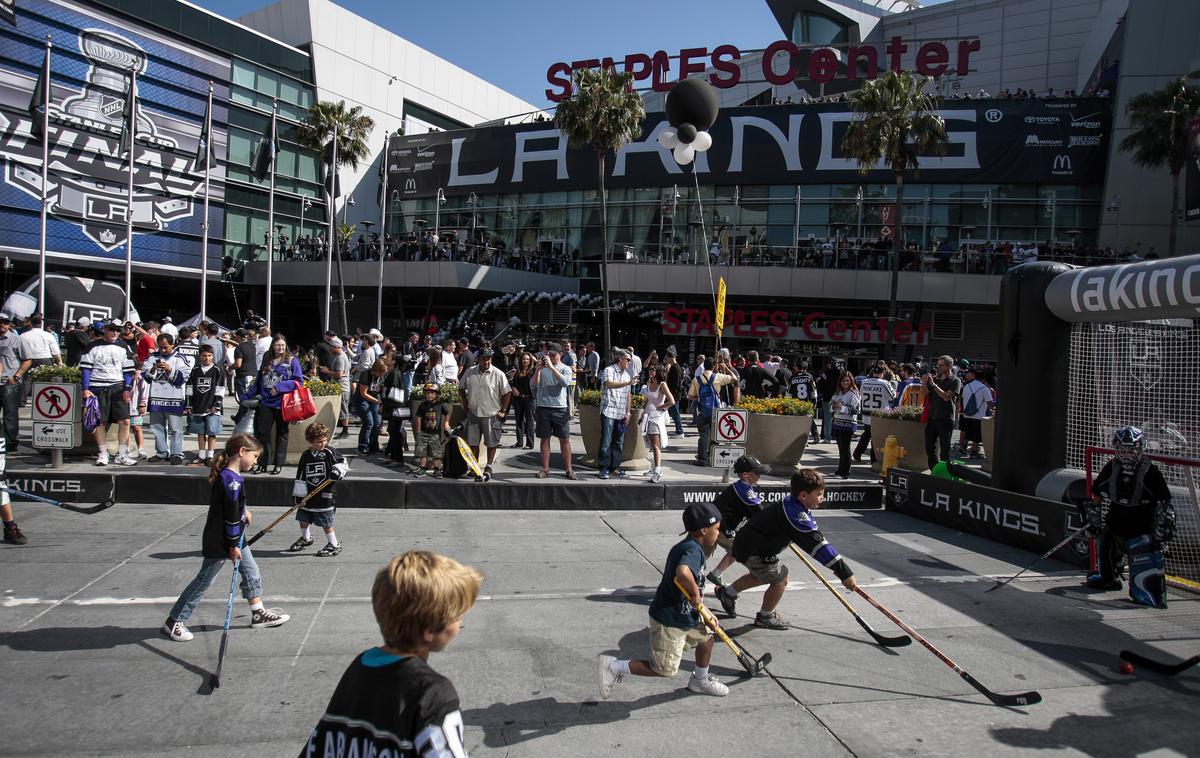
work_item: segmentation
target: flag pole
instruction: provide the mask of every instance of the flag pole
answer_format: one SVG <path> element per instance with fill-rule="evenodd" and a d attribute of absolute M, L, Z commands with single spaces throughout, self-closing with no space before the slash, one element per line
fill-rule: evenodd
<path fill-rule="evenodd" d="M 49 136 L 49 119 L 51 95 L 50 60 L 52 44 L 50 35 L 47 35 L 44 67 L 41 73 L 44 92 L 41 134 L 42 142 L 41 204 L 40 221 L 39 281 L 39 293 L 38 312 L 45 317 L 46 297 L 46 284 L 48 193 Z"/>
<path fill-rule="evenodd" d="M 278 109 L 277 100 L 273 102 L 270 143 L 264 148 L 270 150 L 271 169 L 268 207 L 267 252 L 268 253 L 266 283 L 266 318 L 268 325 L 273 325 L 272 314 L 273 261 L 274 257 L 275 241 L 273 232 L 274 224 L 274 206 L 276 183 L 276 165 L 277 115 Z"/>
<path fill-rule="evenodd" d="M 332 304 L 332 278 L 333 256 L 337 253 L 334 235 L 336 215 L 335 211 L 337 184 L 337 131 L 335 125 L 332 137 L 328 215 L 328 239 L 327 266 L 325 284 L 325 296 L 324 301 L 326 305 L 324 320 L 324 330 L 328 331 L 330 327 Z"/>
<path fill-rule="evenodd" d="M 377 314 L 376 325 L 382 332 L 383 328 L 383 319 L 382 321 L 384 289 L 383 283 L 386 228 L 387 185 L 388 139 L 385 135 L 385 143 L 381 159 L 382 163 L 381 178 L 382 186 L 380 196 L 380 211 L 381 215 L 380 228 L 379 259 L 379 276 Z"/>
<path fill-rule="evenodd" d="M 210 173 L 211 168 L 212 108 L 214 89 L 214 83 L 210 81 L 203 136 L 204 141 L 205 158 L 204 171 L 205 175 L 204 188 L 204 202 L 202 230 L 201 273 L 200 314 L 202 321 L 207 320 L 206 308 L 207 304 L 207 287 L 209 243 Z"/>
<path fill-rule="evenodd" d="M 130 87 L 128 95 L 130 99 L 129 121 L 125 126 L 129 131 L 129 149 L 127 187 L 127 197 L 126 250 L 124 276 L 125 298 L 125 316 L 126 320 L 131 319 L 133 226 L 134 209 L 133 204 L 134 172 L 134 163 L 136 147 L 137 110 L 136 95 L 136 79 L 137 69 L 136 64 L 130 71 Z"/>

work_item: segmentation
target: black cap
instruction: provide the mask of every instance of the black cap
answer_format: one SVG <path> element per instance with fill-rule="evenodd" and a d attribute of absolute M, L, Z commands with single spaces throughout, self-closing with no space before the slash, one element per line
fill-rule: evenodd
<path fill-rule="evenodd" d="M 685 531 L 690 532 L 699 530 L 721 521 L 721 514 L 713 503 L 695 503 L 684 509 L 683 520 Z"/>
<path fill-rule="evenodd" d="M 488 348 L 484 348 L 479 351 L 477 358 L 489 358 L 493 357 L 494 353 L 492 349 Z"/>
<path fill-rule="evenodd" d="M 112 329 L 120 332 L 123 328 L 123 324 L 119 321 L 113 320 L 104 323 L 103 328 L 105 330 Z"/>
<path fill-rule="evenodd" d="M 547 345 L 546 350 L 549 352 L 562 353 L 562 346 L 556 342 L 552 342 Z"/>
<path fill-rule="evenodd" d="M 734 471 L 738 474 L 752 472 L 763 474 L 770 474 L 770 466 L 761 462 L 755 457 L 751 455 L 743 455 L 736 460 L 734 466 Z"/>

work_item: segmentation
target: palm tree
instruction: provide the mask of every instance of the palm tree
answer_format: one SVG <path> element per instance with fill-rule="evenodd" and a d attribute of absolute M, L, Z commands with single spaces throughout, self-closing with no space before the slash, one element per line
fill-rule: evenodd
<path fill-rule="evenodd" d="M 614 153 L 640 135 L 645 112 L 642 99 L 632 88 L 633 76 L 629 73 L 619 73 L 609 68 L 581 69 L 574 74 L 574 96 L 557 107 L 553 123 L 568 139 L 570 146 L 577 149 L 590 148 L 597 154 L 602 241 L 601 283 L 603 302 L 604 349 L 612 351 L 609 292 L 607 267 L 609 255 L 607 220 L 607 201 L 605 185 L 605 166 L 607 154 Z"/>
<path fill-rule="evenodd" d="M 1191 120 L 1200 117 L 1200 89 L 1188 87 L 1186 80 L 1181 78 L 1161 89 L 1143 93 L 1131 98 L 1126 106 L 1131 132 L 1119 142 L 1119 151 L 1133 154 L 1134 162 L 1146 168 L 1157 169 L 1166 166 L 1171 174 L 1172 184 L 1172 201 L 1168 250 L 1169 256 L 1176 256 L 1177 230 L 1180 201 L 1180 175 L 1190 155 L 1188 125 Z"/>
<path fill-rule="evenodd" d="M 329 179 L 328 191 L 330 199 L 328 210 L 332 217 L 335 212 L 338 167 L 348 165 L 355 169 L 370 156 L 368 138 L 375 125 L 373 119 L 362 114 L 361 105 L 347 109 L 346 104 L 343 100 L 338 102 L 322 101 L 313 105 L 297 130 L 297 139 L 300 144 L 319 153 L 321 162 Z M 336 240 L 330 240 L 330 254 L 334 256 L 339 286 L 343 333 L 347 330 L 345 297 L 342 288 L 341 254 L 336 248 Z M 338 166 L 330 166 L 335 151 Z M 336 136 L 336 151 L 333 145 Z"/>
<path fill-rule="evenodd" d="M 885 359 L 892 358 L 892 338 L 897 312 L 898 274 L 900 270 L 904 175 L 910 169 L 919 169 L 918 156 L 943 152 L 947 140 L 944 118 L 936 113 L 936 100 L 924 91 L 931 78 L 906 72 L 889 71 L 882 77 L 866 82 L 862 88 L 849 96 L 854 115 L 843 140 L 843 149 L 857 161 L 860 172 L 864 175 L 882 165 L 890 168 L 895 179 L 896 197 L 892 225 L 892 264 L 890 288 L 888 337 L 885 346 Z"/>

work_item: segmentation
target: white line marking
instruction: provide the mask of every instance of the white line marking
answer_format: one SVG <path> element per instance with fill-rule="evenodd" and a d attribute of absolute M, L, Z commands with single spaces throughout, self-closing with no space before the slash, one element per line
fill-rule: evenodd
<path fill-rule="evenodd" d="M 295 666 L 301 654 L 315 624 L 327 600 L 342 566 L 338 565 L 336 569 L 312 619 L 302 639 L 296 654 L 293 659 L 291 666 Z"/>
<path fill-rule="evenodd" d="M 13 631 L 21 631 L 32 624 L 58 606 L 68 602 L 106 577 L 123 567 L 136 557 L 149 550 L 157 544 L 170 537 L 203 514 L 194 514 L 174 529 L 161 537 L 148 544 L 113 567 L 68 596 L 54 603 L 19 626 Z"/>

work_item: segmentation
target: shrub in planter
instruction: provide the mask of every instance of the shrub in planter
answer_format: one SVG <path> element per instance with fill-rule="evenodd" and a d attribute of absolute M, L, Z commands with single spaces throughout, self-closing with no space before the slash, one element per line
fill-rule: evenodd
<path fill-rule="evenodd" d="M 310 378 L 304 382 L 304 386 L 310 391 L 314 398 L 319 397 L 341 397 L 342 391 L 340 383 L 335 381 L 325 381 Z"/>
<path fill-rule="evenodd" d="M 580 393 L 579 406 L 592 406 L 599 407 L 602 395 L 602 392 L 598 390 L 585 390 Z M 641 409 L 645 407 L 646 398 L 638 393 L 632 396 L 632 407 L 635 409 Z"/>
<path fill-rule="evenodd" d="M 889 435 L 896 437 L 898 443 L 906 450 L 906 454 L 899 460 L 898 465 L 902 468 L 920 471 L 926 470 L 928 462 L 924 447 L 924 424 L 921 420 L 923 409 L 918 406 L 902 406 L 895 408 L 886 408 L 873 412 L 871 419 L 872 434 L 871 441 L 876 460 L 871 466 L 872 470 L 879 471 L 881 467 L 882 451 Z"/>
<path fill-rule="evenodd" d="M 27 374 L 28 378 L 36 383 L 82 383 L 81 370 L 77 367 L 50 364 L 31 368 Z"/>
<path fill-rule="evenodd" d="M 807 444 L 815 409 L 813 403 L 793 398 L 744 398 L 735 406 L 749 412 L 746 442 L 746 452 L 764 462 L 785 472 L 799 463 Z"/>
<path fill-rule="evenodd" d="M 815 409 L 814 404 L 808 401 L 784 397 L 782 398 L 744 398 L 735 406 L 751 413 L 762 414 L 792 416 L 813 416 Z"/>

